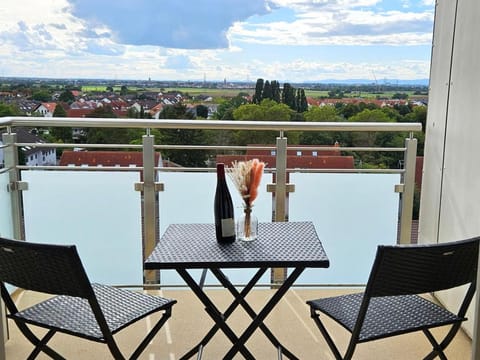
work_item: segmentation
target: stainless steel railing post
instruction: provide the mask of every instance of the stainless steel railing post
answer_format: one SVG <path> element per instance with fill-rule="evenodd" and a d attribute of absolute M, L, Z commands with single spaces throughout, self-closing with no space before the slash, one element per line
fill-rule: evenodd
<path fill-rule="evenodd" d="M 402 191 L 401 197 L 400 226 L 399 244 L 411 244 L 412 219 L 415 184 L 416 157 L 417 151 L 417 140 L 412 135 L 405 140 L 406 149 L 405 152 L 405 170 L 402 177 L 403 190 Z"/>
<path fill-rule="evenodd" d="M 4 150 L 4 155 L 5 167 L 10 169 L 9 172 L 9 181 L 8 190 L 10 193 L 11 206 L 13 225 L 13 237 L 16 239 L 24 239 L 24 233 L 22 225 L 22 200 L 20 182 L 20 174 L 17 166 L 19 163 L 17 149 L 15 145 L 17 141 L 17 134 L 13 133 L 4 133 L 2 136 L 3 144 L 8 145 Z"/>
<path fill-rule="evenodd" d="M 143 254 L 144 260 L 152 253 L 156 243 L 156 236 L 158 227 L 157 220 L 157 205 L 155 169 L 154 136 L 146 134 L 142 137 L 143 147 L 143 184 L 142 188 L 143 200 L 143 217 L 144 239 L 144 245 Z M 155 276 L 155 272 L 149 271 L 144 271 L 144 283 L 153 283 L 156 281 Z"/>
<path fill-rule="evenodd" d="M 275 201 L 275 222 L 285 222 L 287 218 L 287 148 L 288 142 L 287 138 L 283 136 L 283 130 L 276 140 L 276 156 L 275 189 L 275 193 L 274 197 Z M 287 269 L 283 268 L 271 268 L 271 281 L 272 285 L 283 283 L 286 277 L 286 273 Z"/>

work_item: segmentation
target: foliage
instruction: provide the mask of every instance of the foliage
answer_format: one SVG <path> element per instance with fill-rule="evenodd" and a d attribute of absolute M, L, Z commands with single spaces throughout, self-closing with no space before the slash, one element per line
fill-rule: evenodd
<path fill-rule="evenodd" d="M 233 111 L 234 120 L 265 121 L 288 121 L 291 119 L 292 111 L 287 105 L 277 103 L 273 100 L 265 99 L 259 104 L 248 104 L 242 105 Z M 235 144 L 241 145 L 256 144 L 270 144 L 275 142 L 275 139 L 278 133 L 274 131 L 258 131 L 240 130 L 235 133 Z M 295 143 L 298 139 L 298 134 L 291 132 L 289 135 L 289 143 Z"/>
<path fill-rule="evenodd" d="M 0 103 L 0 117 L 10 116 L 14 116 L 19 115 L 19 111 L 15 106 L 11 105 L 3 104 L 5 103 Z"/>
<path fill-rule="evenodd" d="M 128 94 L 128 89 L 126 85 L 122 85 L 120 91 L 120 95 L 123 96 Z"/>
<path fill-rule="evenodd" d="M 253 103 L 256 104 L 260 104 L 261 100 L 262 102 L 263 97 L 262 97 L 264 85 L 264 80 L 260 78 L 258 78 L 256 83 L 255 92 L 253 98 Z"/>
<path fill-rule="evenodd" d="M 51 101 L 51 95 L 48 91 L 44 90 L 40 90 L 33 93 L 32 98 L 34 100 L 43 102 L 47 102 Z"/>
<path fill-rule="evenodd" d="M 224 100 L 218 105 L 216 113 L 213 116 L 214 119 L 221 120 L 233 120 L 233 111 L 240 106 L 249 103 L 243 95 L 239 93 L 238 95 L 234 97 L 229 100 Z"/>
<path fill-rule="evenodd" d="M 306 131 L 301 134 L 300 141 L 301 144 L 310 145 L 320 144 L 327 145 L 333 145 L 337 141 L 340 143 L 344 143 L 348 141 L 346 132 L 322 132 Z M 321 107 L 313 107 L 304 113 L 305 122 L 338 122 L 343 121 L 342 117 L 340 116 L 335 108 L 331 106 L 325 106 Z"/>
<path fill-rule="evenodd" d="M 87 130 L 86 141 L 87 143 L 110 144 L 130 144 L 134 139 L 138 139 L 142 134 L 142 130 L 138 129 L 127 129 L 119 127 L 114 128 L 90 128 Z M 94 118 L 115 118 L 117 117 L 110 105 L 105 105 L 105 106 L 96 108 L 87 116 Z"/>
<path fill-rule="evenodd" d="M 58 101 L 69 103 L 71 103 L 76 100 L 73 94 L 70 90 L 64 90 L 60 95 L 58 99 Z"/>
<path fill-rule="evenodd" d="M 51 128 L 50 128 L 49 132 L 56 142 L 70 143 L 72 140 L 72 127 L 60 127 L 56 126 Z M 67 114 L 64 108 L 58 103 L 53 113 L 53 117 L 66 117 Z M 62 149 L 57 149 L 57 156 L 60 156 L 62 152 Z"/>
<path fill-rule="evenodd" d="M 399 92 L 392 94 L 392 99 L 408 99 L 408 94 L 406 93 L 397 93 Z"/>
<path fill-rule="evenodd" d="M 202 145 L 208 142 L 208 137 L 209 133 L 201 129 L 163 129 L 159 131 L 159 137 L 158 141 L 163 144 L 170 145 Z M 204 150 L 173 150 L 167 149 L 163 151 L 163 158 L 171 161 L 183 166 L 190 167 L 205 167 L 208 156 L 208 152 Z M 165 106 L 159 116 L 159 120 L 164 119 L 193 119 L 193 114 L 189 112 L 184 104 L 178 103 L 178 104 Z"/>
<path fill-rule="evenodd" d="M 283 88 L 282 95 L 282 102 L 288 106 L 293 110 L 296 110 L 296 103 L 295 88 L 290 85 L 289 83 L 285 83 Z"/>
<path fill-rule="evenodd" d="M 207 119 L 208 117 L 209 111 L 208 107 L 202 104 L 200 104 L 196 106 L 196 113 L 197 117 L 204 118 L 202 119 Z"/>
<path fill-rule="evenodd" d="M 300 113 L 302 113 L 308 110 L 308 104 L 304 89 L 300 88 L 298 90 L 297 88 L 296 105 L 296 111 Z"/>

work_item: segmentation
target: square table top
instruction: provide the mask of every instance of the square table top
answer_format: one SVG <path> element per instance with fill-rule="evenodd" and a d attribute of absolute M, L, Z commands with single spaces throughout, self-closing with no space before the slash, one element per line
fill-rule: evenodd
<path fill-rule="evenodd" d="M 329 261 L 312 222 L 281 222 L 259 223 L 257 240 L 247 242 L 239 240 L 229 244 L 221 244 L 216 241 L 214 224 L 170 224 L 152 253 L 145 262 L 145 269 L 149 270 L 158 269 L 173 269 L 182 268 L 186 269 L 203 268 L 241 268 L 264 267 L 308 267 L 325 268 L 329 267 Z"/>

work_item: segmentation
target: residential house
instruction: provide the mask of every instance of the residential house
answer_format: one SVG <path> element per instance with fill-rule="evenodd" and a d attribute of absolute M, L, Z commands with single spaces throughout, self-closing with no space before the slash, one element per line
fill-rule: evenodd
<path fill-rule="evenodd" d="M 51 148 L 37 147 L 33 145 L 29 145 L 20 147 L 19 158 L 20 158 L 20 162 L 28 166 L 49 166 L 56 165 L 57 161 L 56 152 L 56 148 Z M 15 128 L 13 132 L 17 134 L 17 142 L 22 143 L 40 144 L 46 142 L 36 134 L 33 130 L 25 128 Z M 0 148 L 0 167 L 4 167 L 4 157 L 3 150 Z M 2 139 L 0 136 L 0 145 L 2 145 Z"/>
<path fill-rule="evenodd" d="M 318 146 L 299 145 L 298 147 L 304 148 L 312 148 L 307 150 L 303 150 L 287 149 L 287 168 L 326 169 L 354 169 L 354 157 L 349 155 L 342 155 L 340 150 L 319 150 Z M 228 165 L 235 161 L 242 161 L 256 158 L 266 163 L 266 167 L 276 168 L 276 150 L 268 150 L 247 148 L 246 155 L 218 155 L 216 161 L 224 163 Z M 264 147 L 267 145 L 248 145 L 251 146 Z"/>
<path fill-rule="evenodd" d="M 79 151 L 65 150 L 62 154 L 59 164 L 61 166 L 81 166 L 100 167 L 104 166 L 109 167 L 133 167 L 131 168 L 139 167 L 139 168 L 143 167 L 143 156 L 142 152 L 138 151 Z M 155 160 L 156 166 L 160 167 L 162 164 L 161 154 L 158 152 L 155 153 Z"/>
<path fill-rule="evenodd" d="M 44 102 L 39 105 L 38 106 L 34 111 L 44 117 L 53 117 L 53 114 L 57 105 L 55 102 L 47 102 L 49 103 Z"/>

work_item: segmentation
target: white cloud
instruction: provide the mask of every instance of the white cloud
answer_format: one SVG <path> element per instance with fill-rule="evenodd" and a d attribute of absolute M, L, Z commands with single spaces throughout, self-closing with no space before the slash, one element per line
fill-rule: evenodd
<path fill-rule="evenodd" d="M 173 79 L 217 79 L 242 80 L 260 77 L 282 80 L 300 81 L 308 79 L 363 77 L 369 63 L 362 54 L 352 53 L 348 61 L 321 57 L 325 45 L 335 45 L 345 51 L 352 45 L 365 45 L 373 53 L 385 45 L 408 49 L 412 46 L 425 48 L 425 56 L 416 55 L 393 62 L 389 59 L 373 64 L 378 77 L 416 78 L 428 77 L 428 73 L 433 17 L 433 0 L 419 0 L 407 10 L 401 7 L 406 0 L 395 0 L 396 5 L 386 10 L 382 7 L 387 0 L 213 0 L 159 2 L 155 0 L 41 0 L 18 0 L 6 2 L 0 9 L 0 61 L 2 65 L 1 76 L 30 76 Z M 303 52 L 300 47 L 307 49 L 313 54 L 309 59 L 294 59 L 295 51 Z M 312 59 L 324 58 L 320 63 Z"/>

